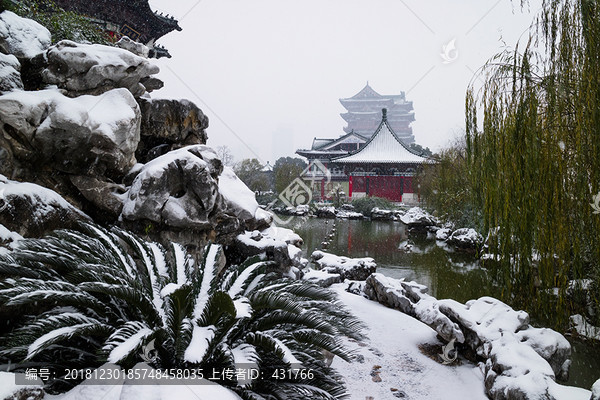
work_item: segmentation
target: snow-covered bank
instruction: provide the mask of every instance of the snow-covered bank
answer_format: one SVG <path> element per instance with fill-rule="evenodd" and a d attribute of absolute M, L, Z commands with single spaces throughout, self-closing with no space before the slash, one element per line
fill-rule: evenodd
<path fill-rule="evenodd" d="M 359 360 L 351 364 L 336 358 L 332 365 L 344 376 L 350 395 L 349 400 L 363 400 L 369 396 L 375 399 L 391 399 L 395 397 L 416 400 L 487 399 L 484 389 L 482 373 L 476 365 L 467 362 L 457 366 L 445 366 L 431 359 L 419 350 L 419 345 L 427 345 L 440 347 L 442 343 L 436 338 L 436 332 L 422 323 L 407 315 L 356 295 L 345 292 L 343 283 L 331 286 L 338 294 L 341 300 L 355 315 L 368 325 L 365 335 L 370 339 L 364 343 L 349 343 L 357 352 Z M 380 372 L 372 374 L 380 377 L 381 381 L 371 375 L 374 369 Z"/>
<path fill-rule="evenodd" d="M 412 317 L 359 296 L 346 292 L 344 283 L 331 286 L 338 294 L 342 302 L 354 312 L 368 327 L 365 333 L 369 339 L 368 343 L 349 343 L 356 349 L 360 362 L 349 364 L 338 359 L 334 360 L 333 366 L 344 376 L 352 399 L 361 400 L 370 397 L 377 399 L 393 398 L 394 394 L 403 392 L 404 398 L 415 399 L 487 399 L 484 384 L 484 371 L 474 364 L 463 359 L 458 365 L 446 366 L 422 353 L 419 348 L 437 347 L 439 351 L 434 352 L 434 358 L 440 353 L 442 344 L 437 338 L 435 331 Z M 562 386 L 553 382 L 546 397 L 522 397 L 526 399 L 589 400 L 592 392 L 581 388 Z M 525 392 L 529 389 L 523 381 Z M 528 371 L 521 371 L 524 378 Z M 517 351 L 516 355 L 523 356 Z M 395 396 L 402 398 L 399 393 Z"/>

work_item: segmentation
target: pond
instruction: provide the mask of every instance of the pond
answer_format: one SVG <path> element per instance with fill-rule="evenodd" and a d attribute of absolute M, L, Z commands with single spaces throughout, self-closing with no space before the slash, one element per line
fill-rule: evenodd
<path fill-rule="evenodd" d="M 382 221 L 317 219 L 318 218 L 294 217 L 286 227 L 295 230 L 304 240 L 304 253 L 307 258 L 317 249 L 349 257 L 373 257 L 378 265 L 378 271 L 392 278 L 405 278 L 428 286 L 430 294 L 440 299 L 451 298 L 463 303 L 469 300 L 485 296 L 499 297 L 501 288 L 494 286 L 487 271 L 480 267 L 478 260 L 471 255 L 447 251 L 444 244 L 431 239 L 409 237 L 412 248 L 410 252 L 400 250 L 409 238 L 404 224 L 400 222 Z M 572 363 L 568 385 L 578 386 L 588 389 L 600 376 L 600 347 L 569 338 L 573 348 Z M 335 225 L 335 233 L 327 248 L 323 249 L 321 244 L 332 231 Z"/>

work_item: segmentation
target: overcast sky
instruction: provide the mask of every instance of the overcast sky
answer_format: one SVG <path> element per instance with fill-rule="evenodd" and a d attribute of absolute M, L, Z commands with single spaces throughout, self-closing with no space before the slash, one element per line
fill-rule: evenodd
<path fill-rule="evenodd" d="M 474 74 L 487 60 L 506 46 L 513 48 L 518 39 L 527 40 L 526 31 L 538 8 L 532 4 L 531 10 L 521 10 L 518 0 L 304 0 L 149 0 L 153 9 L 175 15 L 184 31 L 167 34 L 158 42 L 168 48 L 173 57 L 156 61 L 161 68 L 160 76 L 166 87 L 152 94 L 156 98 L 186 98 L 195 102 L 209 117 L 208 144 L 214 147 L 228 145 L 236 160 L 255 157 L 264 163 L 293 154 L 297 148 L 309 148 L 314 137 L 340 137 L 346 124 L 339 114 L 345 111 L 338 98 L 352 97 L 368 82 L 380 94 L 397 94 L 404 90 L 407 100 L 413 101 L 416 120 L 412 125 L 416 142 L 433 150 L 441 149 L 464 128 L 464 101 L 466 89 Z"/>

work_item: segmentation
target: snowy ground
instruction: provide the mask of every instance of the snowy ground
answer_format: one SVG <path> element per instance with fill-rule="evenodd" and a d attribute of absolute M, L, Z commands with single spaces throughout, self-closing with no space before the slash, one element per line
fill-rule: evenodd
<path fill-rule="evenodd" d="M 356 295 L 345 292 L 343 284 L 336 284 L 331 287 L 339 294 L 341 301 L 349 307 L 353 313 L 367 324 L 368 328 L 365 332 L 368 339 L 361 343 L 349 343 L 365 360 L 361 362 L 347 363 L 337 357 L 332 364 L 345 378 L 352 400 L 377 400 L 403 398 L 414 400 L 422 399 L 433 400 L 450 400 L 455 399 L 466 400 L 477 399 L 486 400 L 483 383 L 483 375 L 477 366 L 463 360 L 461 365 L 446 366 L 430 358 L 419 350 L 419 345 L 433 345 L 439 349 L 442 343 L 437 340 L 435 331 L 418 321 L 402 313 Z"/>

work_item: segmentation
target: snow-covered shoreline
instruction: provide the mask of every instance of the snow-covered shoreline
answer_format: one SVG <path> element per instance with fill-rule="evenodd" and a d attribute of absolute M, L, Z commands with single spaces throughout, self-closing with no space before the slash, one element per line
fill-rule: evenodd
<path fill-rule="evenodd" d="M 438 339 L 435 331 L 417 320 L 403 313 L 362 297 L 345 291 L 346 284 L 341 283 L 332 286 L 343 303 L 355 313 L 367 326 L 365 334 L 369 340 L 365 343 L 349 343 L 365 361 L 350 364 L 338 359 L 334 359 L 333 365 L 345 378 L 351 400 L 360 400 L 371 397 L 378 399 L 390 398 L 401 391 L 410 399 L 488 399 L 485 392 L 483 371 L 476 365 L 462 358 L 459 364 L 447 366 L 430 358 L 419 350 L 419 345 L 427 347 L 434 346 L 441 348 L 442 344 Z M 589 400 L 592 392 L 581 388 L 564 386 L 556 384 L 551 393 L 555 399 L 566 400 Z M 379 382 L 370 375 L 376 366 L 380 366 L 377 376 L 381 378 Z M 401 394 L 395 396 L 402 399 Z"/>

